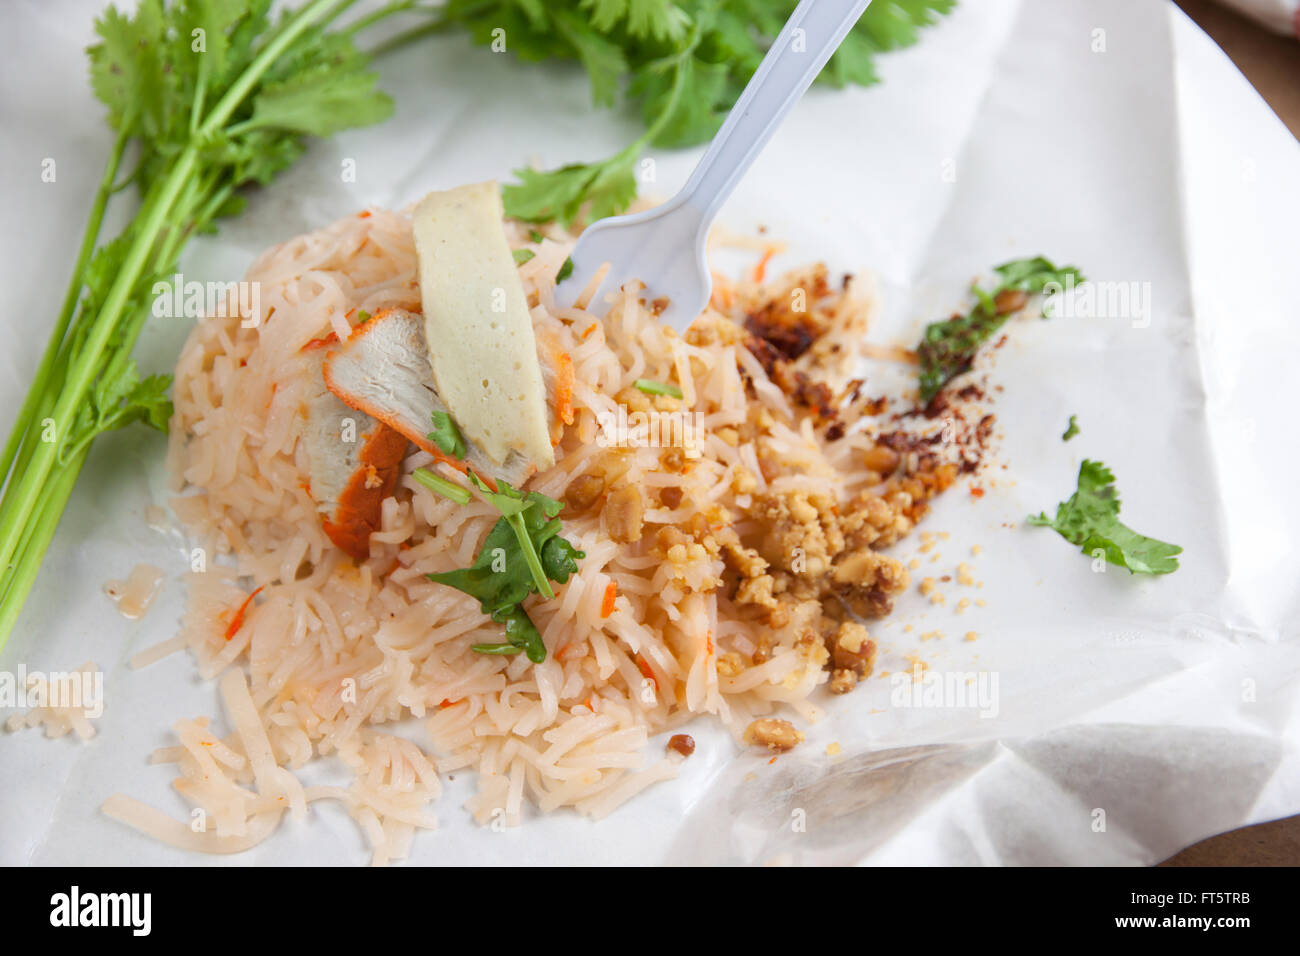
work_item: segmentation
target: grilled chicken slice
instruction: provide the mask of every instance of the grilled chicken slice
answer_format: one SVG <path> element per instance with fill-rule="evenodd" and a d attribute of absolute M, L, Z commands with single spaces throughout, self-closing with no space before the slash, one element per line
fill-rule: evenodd
<path fill-rule="evenodd" d="M 463 461 L 448 457 L 427 437 L 433 428 L 433 412 L 450 413 L 435 389 L 422 316 L 404 310 L 383 310 L 353 330 L 347 341 L 330 350 L 324 362 L 324 380 L 330 391 L 345 403 L 386 424 L 426 451 L 462 470 L 470 469 L 485 479 L 504 480 L 518 487 L 536 470 L 532 463 L 518 451 L 510 451 L 504 463 L 494 462 L 482 448 L 466 438 L 467 453 Z M 573 368 L 568 356 L 546 337 L 541 337 L 543 379 L 554 424 L 572 423 Z"/>
<path fill-rule="evenodd" d="M 356 560 L 365 560 L 370 554 L 370 534 L 380 528 L 382 500 L 392 495 L 400 475 L 401 464 L 409 446 L 405 435 L 343 402 L 325 386 L 323 367 L 329 340 L 310 343 L 299 355 L 313 390 L 304 405 L 306 424 L 302 438 L 306 446 L 310 471 L 308 490 L 322 517 L 323 529 L 334 544 Z"/>

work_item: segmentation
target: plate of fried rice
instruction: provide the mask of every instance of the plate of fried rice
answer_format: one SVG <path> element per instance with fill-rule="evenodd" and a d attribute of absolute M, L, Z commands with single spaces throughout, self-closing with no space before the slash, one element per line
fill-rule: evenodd
<path fill-rule="evenodd" d="M 614 292 L 557 306 L 555 290 L 579 230 L 498 219 L 531 328 L 552 461 L 518 471 L 476 468 L 440 403 L 432 422 L 402 342 L 431 351 L 416 229 L 422 196 L 617 144 L 620 133 L 588 123 L 579 77 L 491 108 L 498 91 L 438 89 L 455 129 L 399 114 L 380 132 L 349 133 L 323 147 L 223 235 L 197 244 L 184 276 L 240 281 L 198 319 L 153 318 L 140 350 L 176 371 L 169 436 L 125 433 L 92 455 L 93 489 L 73 504 L 6 658 L 103 674 L 102 710 L 45 708 L 11 720 L 0 754 L 19 781 L 0 795 L 7 826 L 0 857 L 41 862 L 298 863 L 1150 862 L 1205 834 L 1290 809 L 1282 782 L 1299 772 L 1284 712 L 1242 717 L 1236 689 L 1247 676 L 1279 700 L 1298 665 L 1282 624 L 1292 603 L 1282 571 L 1251 574 L 1241 544 L 1296 521 L 1244 505 L 1267 450 L 1232 444 L 1233 421 L 1272 422 L 1230 386 L 1270 360 L 1227 329 L 1194 266 L 1226 251 L 1193 238 L 1225 210 L 1193 201 L 1217 177 L 1186 157 L 1211 140 L 1176 72 L 1193 62 L 1227 75 L 1187 25 L 1159 6 L 1106 5 L 1116 36 L 1143 36 L 1141 48 L 1115 42 L 1102 71 L 1085 41 L 1094 16 L 1083 3 L 1046 13 L 1010 2 L 982 15 L 961 9 L 925 44 L 889 60 L 886 90 L 810 94 L 727 206 L 710 240 L 713 299 L 685 334 L 668 328 L 634 276 Z M 935 402 L 919 400 L 917 343 L 925 325 L 965 309 L 970 281 L 998 263 L 1040 253 L 1135 291 L 1125 310 L 1042 318 L 1036 299 L 1001 301 L 1007 329 Z M 1183 546 L 1178 574 L 1132 575 L 1025 521 L 1068 497 L 1082 459 L 1103 457 L 1119 473 L 1126 517 Z M 641 202 L 671 194 L 698 155 L 661 155 Z M 531 529 L 544 574 L 514 564 L 514 513 Z M 392 82 L 426 88 L 432 66 L 397 57 Z M 1071 127 L 1044 151 L 1048 106 L 1069 101 Z M 487 574 L 515 575 L 514 597 L 491 606 Z M 1207 807 L 1193 791 L 1226 779 L 1232 792 Z M 449 46 L 439 70 L 465 72 L 470 54 Z M 1111 834 L 1088 829 L 1097 806 L 1111 808 Z M 363 173 L 338 182 L 341 159 Z M 399 161 L 392 137 L 414 144 Z"/>

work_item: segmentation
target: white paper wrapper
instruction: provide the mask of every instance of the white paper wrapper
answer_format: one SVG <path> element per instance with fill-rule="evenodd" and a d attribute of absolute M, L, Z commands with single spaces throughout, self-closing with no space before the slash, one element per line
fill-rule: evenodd
<path fill-rule="evenodd" d="M 993 369 L 1004 464 L 979 502 L 958 489 L 941 498 L 925 528 L 949 533 L 915 578 L 971 563 L 986 607 L 933 606 L 913 590 L 873 632 L 882 646 L 881 670 L 901 670 L 914 652 L 936 673 L 981 672 L 998 683 L 995 709 L 901 707 L 888 678 L 826 703 L 827 715 L 801 747 L 776 761 L 740 753 L 707 718 L 690 727 L 699 745 L 678 780 L 652 789 L 597 825 L 563 812 L 503 834 L 475 827 L 461 806 L 471 781 L 459 773 L 439 807 L 440 830 L 416 838 L 414 862 L 755 863 L 1150 863 L 1216 831 L 1300 811 L 1300 674 L 1295 427 L 1287 396 L 1300 340 L 1289 282 L 1295 266 L 1300 148 L 1214 45 L 1164 2 L 986 2 L 965 4 L 915 48 L 880 60 L 885 85 L 865 90 L 813 90 L 773 140 L 721 214 L 734 231 L 765 225 L 792 248 L 774 267 L 823 257 L 835 268 L 875 271 L 886 304 L 873 339 L 914 343 L 923 324 L 961 304 L 968 280 L 1007 258 L 1041 253 L 1149 294 L 1149 314 L 1016 321 Z M 106 796 L 122 790 L 182 818 L 189 808 L 168 788 L 170 769 L 146 764 L 177 717 L 222 713 L 214 686 L 199 684 L 185 654 L 133 673 L 124 661 L 174 633 L 182 602 L 180 538 L 149 530 L 142 513 L 164 499 L 163 438 L 136 427 L 98 442 L 17 631 L 0 657 L 0 668 L 72 669 L 89 657 L 107 670 L 105 712 L 92 743 L 0 733 L 0 863 L 357 863 L 367 858 L 360 833 L 339 807 L 317 807 L 308 826 L 286 822 L 266 844 L 240 857 L 205 860 L 155 845 L 97 811 Z M 389 124 L 323 142 L 216 239 L 194 243 L 182 264 L 187 278 L 235 278 L 261 248 L 370 204 L 403 205 L 431 189 L 497 176 L 534 158 L 544 165 L 607 155 L 634 135 L 634 123 L 591 110 L 586 80 L 575 69 L 523 66 L 450 36 L 394 56 L 381 69 L 399 111 Z M 2 157 L 7 346 L 0 360 L 1 408 L 16 408 L 63 286 L 108 140 L 82 77 L 90 14 L 36 2 L 8 6 L 0 61 L 9 149 Z M 1126 518 L 1138 530 L 1183 545 L 1182 570 L 1158 580 L 1091 570 L 1090 561 L 1049 530 L 1026 527 L 1022 519 L 1069 496 L 1081 458 L 1102 459 L 1117 472 Z M 100 589 L 142 560 L 170 571 L 161 599 L 142 622 L 123 621 Z M 176 321 L 150 324 L 139 350 L 144 368 L 168 369 L 188 328 Z M 644 191 L 666 196 L 682 183 L 700 152 L 655 154 L 657 180 Z M 1083 433 L 1066 445 L 1059 438 L 1071 413 Z M 57 183 L 41 183 L 41 161 L 57 160 Z M 340 180 L 343 160 L 356 160 L 357 182 Z M 309 779 L 343 776 L 325 762 Z"/>

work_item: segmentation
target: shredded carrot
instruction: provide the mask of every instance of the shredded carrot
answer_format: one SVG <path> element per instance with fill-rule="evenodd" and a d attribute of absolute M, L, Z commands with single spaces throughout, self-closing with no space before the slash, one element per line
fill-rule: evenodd
<path fill-rule="evenodd" d="M 579 335 L 580 341 L 584 341 L 598 328 L 598 323 L 593 323 Z"/>
<path fill-rule="evenodd" d="M 638 668 L 644 676 L 652 682 L 657 690 L 658 686 L 657 679 L 647 662 L 639 654 L 634 658 Z"/>
<path fill-rule="evenodd" d="M 610 617 L 613 613 L 615 609 L 615 601 L 618 591 L 616 582 L 612 581 L 606 587 L 602 603 L 600 615 L 602 619 Z"/>
<path fill-rule="evenodd" d="M 575 375 L 573 363 L 570 355 L 566 352 L 557 350 L 555 355 L 556 375 L 556 386 L 555 409 L 556 419 L 567 425 L 572 425 L 574 421 L 573 393 L 575 382 Z"/>
<path fill-rule="evenodd" d="M 707 656 L 713 656 L 715 652 L 715 648 L 712 637 L 712 633 L 711 630 L 706 632 L 706 652 Z"/>
<path fill-rule="evenodd" d="M 248 595 L 236 611 L 227 628 L 225 634 L 225 640 L 230 641 L 242 626 L 246 612 L 256 596 L 263 590 L 263 587 L 259 587 Z"/>
<path fill-rule="evenodd" d="M 338 341 L 337 333 L 331 332 L 328 336 L 311 339 L 298 350 L 304 352 L 313 349 L 333 344 Z"/>
<path fill-rule="evenodd" d="M 371 212 L 368 210 L 362 210 L 358 215 L 359 218 L 368 218 L 371 216 Z"/>
<path fill-rule="evenodd" d="M 768 761 L 769 766 L 770 765 L 776 762 L 777 758 L 778 757 L 774 756 Z"/>
<path fill-rule="evenodd" d="M 977 499 L 983 497 L 985 492 L 982 487 L 975 485 L 970 485 L 970 492 L 971 496 Z"/>
<path fill-rule="evenodd" d="M 752 278 L 755 283 L 761 283 L 765 278 L 767 266 L 777 251 L 777 246 L 769 246 L 764 252 L 762 257 L 753 270 Z"/>

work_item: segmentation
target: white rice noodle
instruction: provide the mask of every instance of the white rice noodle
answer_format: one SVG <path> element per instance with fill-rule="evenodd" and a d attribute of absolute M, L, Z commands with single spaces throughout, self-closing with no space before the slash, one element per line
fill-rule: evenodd
<path fill-rule="evenodd" d="M 599 507 L 565 521 L 563 534 L 587 555 L 553 600 L 531 599 L 526 607 L 549 649 L 546 662 L 475 654 L 471 644 L 500 642 L 501 633 L 469 596 L 429 581 L 426 574 L 470 565 L 498 515 L 486 502 L 460 506 L 437 496 L 408 476 L 433 462 L 423 451 L 410 453 L 396 497 L 385 501 L 369 561 L 354 565 L 325 536 L 307 486 L 307 454 L 298 442 L 306 385 L 294 371 L 297 350 L 314 338 L 346 333 L 360 311 L 419 306 L 415 253 L 406 214 L 374 210 L 286 243 L 259 256 L 246 278 L 260 286 L 262 313 L 255 327 L 241 327 L 241 316 L 205 318 L 193 331 L 177 363 L 169 454 L 179 519 L 208 558 L 191 576 L 181 636 L 135 657 L 140 667 L 186 645 L 206 678 L 218 677 L 232 735 L 219 739 L 199 720 L 177 724 L 178 744 L 157 754 L 180 769 L 175 788 L 211 821 L 203 833 L 124 796 L 110 797 L 105 812 L 174 846 L 213 853 L 240 852 L 268 837 L 287 809 L 300 818 L 314 799 L 340 800 L 356 820 L 377 864 L 405 858 L 417 830 L 432 828 L 441 772 L 476 770 L 478 789 L 466 808 L 484 825 L 517 825 L 531 804 L 543 812 L 569 806 L 598 819 L 652 784 L 676 777 L 681 760 L 647 755 L 649 738 L 698 714 L 716 714 L 736 733 L 746 719 L 787 706 L 815 716 L 807 699 L 826 673 L 804 663 L 791 640 L 736 677 L 719 678 L 717 659 L 728 650 L 754 651 L 752 628 L 716 590 L 722 560 L 706 557 L 671 566 L 652 550 L 657 531 L 748 503 L 731 489 L 740 468 L 752 473 L 758 487 L 846 489 L 816 435 L 795 423 L 788 400 L 743 345 L 699 345 L 667 332 L 640 301 L 636 282 L 596 304 L 585 291 L 574 308 L 555 310 L 552 280 L 572 245 L 553 228 L 520 271 L 534 320 L 574 361 L 574 420 L 556 448 L 557 465 L 528 486 L 557 498 L 601 456 L 599 417 L 619 410 L 614 396 L 641 378 L 679 382 L 683 409 L 703 415 L 700 454 L 686 476 L 662 468 L 660 448 L 629 449 L 622 457 L 628 480 L 653 495 L 676 484 L 686 493 L 674 509 L 648 503 L 641 542 L 611 542 Z M 741 372 L 751 381 L 758 405 L 778 422 L 770 441 L 725 442 L 715 430 L 744 424 L 753 410 Z M 321 758 L 336 759 L 354 775 L 351 787 L 304 787 L 290 770 Z M 421 718 L 428 749 L 377 728 L 412 715 Z M 799 476 L 764 474 L 763 462 L 785 455 Z M 513 242 L 528 243 L 528 229 L 507 222 Z M 616 587 L 613 613 L 605 616 L 607 589 Z"/>

